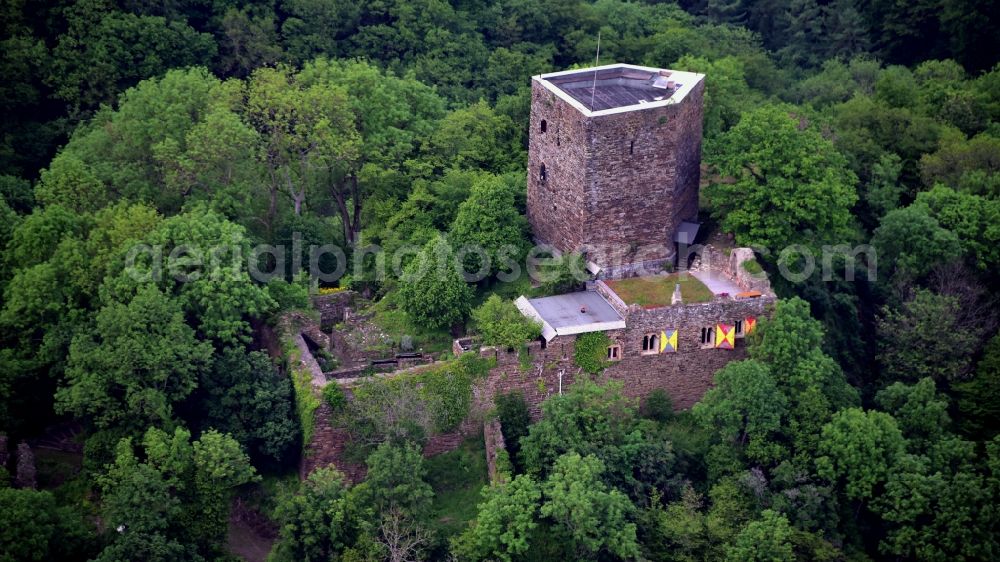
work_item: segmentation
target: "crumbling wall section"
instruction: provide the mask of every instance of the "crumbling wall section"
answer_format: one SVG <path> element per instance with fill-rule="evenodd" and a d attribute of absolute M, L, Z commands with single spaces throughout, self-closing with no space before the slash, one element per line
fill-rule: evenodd
<path fill-rule="evenodd" d="M 344 290 L 328 294 L 318 295 L 311 297 L 312 305 L 320 314 L 321 325 L 326 326 L 344 322 L 349 312 L 353 307 L 358 295 L 355 291 Z"/>
<path fill-rule="evenodd" d="M 310 440 L 305 449 L 300 466 L 300 478 L 304 479 L 314 470 L 319 467 L 332 465 L 345 475 L 347 481 L 356 483 L 364 479 L 366 472 L 366 467 L 362 464 L 354 463 L 347 460 L 345 452 L 351 440 L 351 435 L 348 430 L 333 423 L 333 413 L 329 405 L 323 402 L 315 412 L 314 425 L 314 430 Z"/>
<path fill-rule="evenodd" d="M 498 459 L 497 455 L 506 451 L 506 447 L 503 435 L 500 421 L 496 418 L 492 418 L 485 423 L 483 429 L 489 482 L 497 482 L 503 468 L 498 466 Z"/>

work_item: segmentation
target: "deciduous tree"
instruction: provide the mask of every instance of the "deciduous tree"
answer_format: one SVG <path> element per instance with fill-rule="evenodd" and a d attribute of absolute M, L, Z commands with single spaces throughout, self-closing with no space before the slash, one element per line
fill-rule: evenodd
<path fill-rule="evenodd" d="M 26 489 L 14 489 L 0 486 L 0 558 L 7 560 L 40 561 L 56 559 L 65 560 L 85 560 L 91 555 L 95 544 L 93 530 L 88 528 L 82 516 L 71 509 L 58 505 L 51 492 Z"/>
<path fill-rule="evenodd" d="M 56 394 L 57 407 L 62 411 L 92 419 L 97 426 L 104 428 L 120 425 L 130 425 L 138 429 L 148 424 L 169 424 L 173 418 L 175 405 L 188 396 L 197 384 L 199 373 L 207 367 L 213 350 L 208 343 L 198 341 L 193 330 L 186 324 L 180 306 L 153 286 L 144 286 L 128 304 L 113 303 L 103 308 L 97 315 L 93 332 L 79 332 L 71 345 L 66 385 Z"/>
<path fill-rule="evenodd" d="M 293 410 L 292 386 L 288 378 L 280 375 L 267 355 L 260 351 L 249 352 L 241 348 L 226 348 L 221 354 L 216 354 L 211 368 L 201 371 L 195 411 L 191 416 L 199 427 L 216 429 L 230 435 L 245 448 L 255 461 L 276 464 L 289 459 L 289 454 L 297 450 L 300 432 Z"/>
<path fill-rule="evenodd" d="M 569 541 L 577 555 L 582 558 L 592 558 L 604 551 L 621 558 L 629 558 L 639 555 L 635 524 L 627 521 L 634 507 L 625 495 L 614 489 L 609 490 L 600 480 L 605 468 L 603 462 L 591 455 L 583 457 L 574 452 L 565 454 L 556 459 L 551 473 L 543 485 L 544 499 L 540 509 L 541 515 L 555 521 L 559 533 Z"/>
<path fill-rule="evenodd" d="M 532 532 L 538 526 L 537 517 L 542 491 L 529 475 L 517 475 L 513 480 L 485 486 L 482 491 L 482 500 L 478 507 L 477 515 L 470 528 L 452 542 L 452 552 L 461 559 L 477 560 L 498 560 L 510 562 L 528 550 Z"/>
<path fill-rule="evenodd" d="M 943 438 L 948 431 L 951 421 L 948 412 L 949 405 L 947 397 L 938 394 L 933 379 L 925 378 L 911 385 L 900 382 L 894 383 L 876 393 L 875 401 L 880 408 L 895 418 L 912 451 L 917 452 L 925 451 L 932 445 Z"/>
<path fill-rule="evenodd" d="M 312 472 L 302 484 L 298 493 L 282 501 L 276 509 L 275 516 L 279 526 L 279 539 L 271 556 L 277 561 L 324 561 L 338 555 L 355 542 L 358 534 L 363 528 L 363 511 L 359 511 L 343 480 L 343 475 L 329 467 L 321 467 Z"/>
<path fill-rule="evenodd" d="M 460 205 L 448 238 L 459 251 L 468 251 L 463 263 L 468 274 L 479 275 L 480 279 L 508 269 L 508 261 L 519 262 L 527 245 L 527 220 L 516 209 L 514 188 L 501 177 L 487 176 L 473 185 L 469 197 Z"/>
<path fill-rule="evenodd" d="M 852 238 L 851 208 L 858 199 L 854 188 L 858 178 L 846 168 L 846 161 L 831 143 L 791 114 L 788 107 L 766 106 L 743 114 L 738 124 L 719 138 L 717 152 L 709 158 L 724 179 L 712 184 L 706 192 L 715 215 L 724 229 L 734 233 L 738 244 L 767 249 L 774 255 L 792 244 L 802 244 L 816 250 L 823 244 L 844 243 Z"/>
<path fill-rule="evenodd" d="M 178 427 L 172 434 L 152 427 L 141 441 L 142 455 L 138 457 L 131 438 L 124 439 L 117 445 L 115 461 L 98 480 L 103 492 L 102 514 L 109 528 L 109 545 L 101 556 L 101 560 L 114 560 L 129 547 L 160 561 L 173 556 L 191 559 L 221 555 L 221 544 L 225 535 L 231 494 L 236 487 L 255 480 L 255 471 L 237 443 L 229 436 L 212 431 L 205 432 L 199 439 L 192 442 L 190 432 Z"/>
<path fill-rule="evenodd" d="M 971 380 L 954 385 L 958 398 L 958 408 L 961 413 L 960 425 L 966 434 L 991 438 L 1000 431 L 1000 336 L 994 335 L 986 346 L 985 353 L 976 368 L 975 376 Z"/>
<path fill-rule="evenodd" d="M 295 216 L 301 216 L 308 192 L 317 190 L 320 182 L 328 173 L 338 177 L 348 175 L 354 168 L 359 157 L 360 138 L 355 126 L 355 118 L 343 89 L 327 83 L 302 84 L 289 68 L 263 68 L 254 72 L 249 81 L 247 97 L 247 120 L 260 135 L 270 192 L 266 223 L 270 224 L 278 213 L 278 195 L 283 195 L 291 200 Z"/>
<path fill-rule="evenodd" d="M 715 375 L 715 385 L 693 409 L 693 413 L 701 426 L 713 433 L 720 442 L 741 448 L 749 458 L 762 462 L 775 461 L 780 458 L 785 448 L 775 439 L 781 428 L 781 421 L 786 412 L 787 400 L 778 388 L 769 368 L 759 361 L 751 359 L 728 364 Z"/>
<path fill-rule="evenodd" d="M 414 321 L 429 328 L 441 328 L 454 326 L 464 321 L 471 307 L 472 291 L 464 279 L 460 271 L 460 264 L 456 259 L 450 243 L 444 236 L 437 236 L 425 245 L 422 251 L 405 270 L 399 291 L 402 307 Z"/>
<path fill-rule="evenodd" d="M 871 500 L 889 477 L 905 448 L 905 440 L 892 415 L 876 411 L 864 411 L 859 408 L 849 408 L 836 413 L 831 421 L 823 427 L 816 464 L 818 474 L 843 486 L 847 497 L 854 500 Z"/>
<path fill-rule="evenodd" d="M 791 539 L 793 531 L 787 520 L 783 515 L 771 510 L 764 510 L 761 515 L 761 519 L 750 522 L 735 538 L 733 544 L 726 549 L 726 560 L 733 562 L 790 562 L 796 559 L 794 555 Z"/>
<path fill-rule="evenodd" d="M 883 377 L 888 382 L 900 381 L 913 382 L 928 377 L 944 381 L 957 381 L 966 377 L 972 367 L 971 356 L 979 342 L 980 335 L 961 322 L 961 312 L 957 297 L 937 294 L 925 289 L 920 289 L 898 310 L 887 306 L 878 321 L 879 355 Z"/>

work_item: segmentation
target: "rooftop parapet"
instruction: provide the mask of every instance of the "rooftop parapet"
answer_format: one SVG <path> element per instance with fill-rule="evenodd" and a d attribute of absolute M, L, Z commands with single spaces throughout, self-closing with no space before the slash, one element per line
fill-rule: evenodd
<path fill-rule="evenodd" d="M 693 88 L 704 79 L 704 75 L 690 72 L 624 64 L 608 65 L 550 73 L 532 77 L 538 82 L 587 116 L 598 116 L 665 106 L 682 101 Z"/>

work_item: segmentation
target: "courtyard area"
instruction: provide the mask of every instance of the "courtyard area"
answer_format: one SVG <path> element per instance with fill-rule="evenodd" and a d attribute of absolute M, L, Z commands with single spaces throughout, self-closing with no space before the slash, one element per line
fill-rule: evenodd
<path fill-rule="evenodd" d="M 676 285 L 680 283 L 681 295 L 684 303 L 698 303 L 711 301 L 713 297 L 713 291 L 704 283 L 692 274 L 686 273 L 675 273 L 668 275 L 657 275 L 605 281 L 607 285 L 627 304 L 634 304 L 647 308 L 654 308 L 671 305 L 671 299 Z"/>

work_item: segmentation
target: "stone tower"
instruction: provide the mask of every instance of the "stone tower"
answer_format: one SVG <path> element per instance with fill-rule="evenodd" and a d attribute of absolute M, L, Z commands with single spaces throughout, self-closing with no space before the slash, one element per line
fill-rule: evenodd
<path fill-rule="evenodd" d="M 698 210 L 703 110 L 704 75 L 623 64 L 539 75 L 532 78 L 527 206 L 529 219 L 537 242 L 550 244 L 562 252 L 583 251 L 592 270 L 599 269 L 601 277 L 618 277 L 643 269 L 653 273 L 675 258 L 678 243 L 693 244 Z"/>

